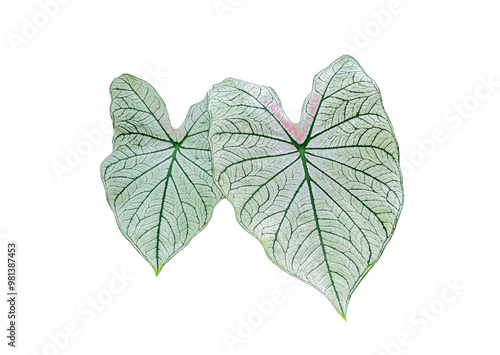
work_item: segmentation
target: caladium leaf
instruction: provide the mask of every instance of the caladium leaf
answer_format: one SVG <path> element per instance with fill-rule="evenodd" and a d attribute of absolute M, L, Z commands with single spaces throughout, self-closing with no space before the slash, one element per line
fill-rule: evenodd
<path fill-rule="evenodd" d="M 206 98 L 190 108 L 187 117 L 180 128 L 175 130 L 171 125 L 164 102 L 152 86 L 146 82 L 130 75 L 124 74 L 113 81 L 110 88 L 112 102 L 110 110 L 114 126 L 113 151 L 104 161 L 101 166 L 101 176 L 106 192 L 108 202 L 115 215 L 117 223 L 122 233 L 145 259 L 151 264 L 157 276 L 165 263 L 188 244 L 192 238 L 206 226 L 212 215 L 213 209 L 223 196 L 213 182 L 208 138 L 209 120 Z"/>
<path fill-rule="evenodd" d="M 348 302 L 355 288 L 382 254 L 394 231 L 403 203 L 402 175 L 399 164 L 399 149 L 391 124 L 383 107 L 379 89 L 352 57 L 342 56 L 314 78 L 313 87 L 303 106 L 300 121 L 297 125 L 288 119 L 275 92 L 270 88 L 234 79 L 228 79 L 214 87 L 209 94 L 208 108 L 212 119 L 209 137 L 211 142 L 214 179 L 224 194 L 233 205 L 238 222 L 261 242 L 270 260 L 290 274 L 315 287 L 329 299 L 337 311 L 345 318 Z"/>

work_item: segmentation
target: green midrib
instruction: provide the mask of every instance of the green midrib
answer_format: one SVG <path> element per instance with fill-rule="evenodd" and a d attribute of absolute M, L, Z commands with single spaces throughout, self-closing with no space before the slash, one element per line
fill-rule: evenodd
<path fill-rule="evenodd" d="M 163 193 L 160 211 L 159 212 L 159 219 L 156 240 L 156 275 L 158 275 L 161 270 L 159 263 L 159 252 L 160 234 L 163 211 L 166 195 L 169 180 L 171 176 L 173 165 L 176 160 L 176 156 L 180 146 L 179 142 L 172 141 L 173 147 L 174 145 L 174 150 L 172 154 L 171 162 L 166 176 L 165 187 Z"/>
<path fill-rule="evenodd" d="M 311 183 L 311 177 L 310 177 L 307 165 L 307 159 L 305 155 L 306 150 L 305 149 L 306 144 L 300 145 L 294 141 L 294 144 L 297 148 L 299 152 L 303 167 L 304 171 L 304 178 L 307 183 L 309 194 L 310 199 L 317 231 L 318 231 L 318 236 L 326 266 L 330 281 L 335 293 L 340 308 L 341 314 L 344 318 L 345 313 L 342 306 L 340 298 L 337 291 L 332 277 L 332 273 L 330 268 L 323 238 L 319 224 L 319 220 L 316 209 Z"/>

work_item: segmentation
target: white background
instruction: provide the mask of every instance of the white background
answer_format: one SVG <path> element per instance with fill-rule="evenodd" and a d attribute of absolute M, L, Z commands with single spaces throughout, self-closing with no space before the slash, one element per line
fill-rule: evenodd
<path fill-rule="evenodd" d="M 499 354 L 498 261 L 498 149 L 500 97 L 499 9 L 492 0 L 458 1 L 313 1 L 228 0 L 170 1 L 67 1 L 2 1 L 0 8 L 1 37 L 0 218 L 0 290 L 6 290 L 6 240 L 18 241 L 19 311 L 18 347 L 13 354 L 221 354 L 317 354 Z M 319 291 L 288 278 L 268 260 L 258 242 L 238 226 L 228 201 L 220 202 L 208 227 L 164 267 L 159 277 L 122 236 L 107 205 L 99 174 L 99 164 L 111 151 L 111 131 L 102 126 L 110 122 L 108 87 L 114 77 L 127 72 L 150 81 L 165 99 L 174 127 L 180 126 L 190 105 L 200 100 L 212 85 L 230 76 L 273 87 L 278 92 L 289 115 L 296 121 L 315 74 L 344 53 L 352 53 L 380 88 L 400 145 L 404 172 L 405 205 L 396 231 L 384 254 L 353 295 L 345 323 Z M 6 346 L 6 302 L 0 302 L 1 354 L 12 353 Z M 281 294 L 279 302 L 262 314 L 255 302 L 270 304 L 273 293 Z M 125 272 L 131 280 L 116 283 L 116 275 Z M 97 297 L 97 311 L 92 309 L 92 299 Z M 63 175 L 53 169 L 64 166 Z M 227 6 L 219 12 L 213 5 Z"/>

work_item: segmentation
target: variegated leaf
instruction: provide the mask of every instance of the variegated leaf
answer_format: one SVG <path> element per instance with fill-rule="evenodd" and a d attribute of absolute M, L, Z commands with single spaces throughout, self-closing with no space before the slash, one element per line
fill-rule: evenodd
<path fill-rule="evenodd" d="M 104 161 L 101 166 L 101 175 L 107 195 L 108 202 L 115 215 L 117 223 L 122 233 L 137 250 L 151 265 L 158 275 L 165 263 L 188 244 L 193 237 L 205 227 L 211 218 L 214 207 L 222 197 L 211 176 L 211 162 L 208 139 L 209 119 L 206 106 L 206 98 L 191 107 L 182 126 L 176 131 L 171 125 L 164 102 L 152 86 L 144 81 L 125 73 L 113 81 L 110 90 L 112 100 L 110 109 L 114 127 L 113 152 Z"/>
<path fill-rule="evenodd" d="M 275 92 L 270 88 L 234 79 L 228 79 L 214 87 L 209 93 L 208 107 L 212 120 L 209 137 L 211 142 L 214 180 L 234 207 L 238 222 L 261 242 L 270 260 L 284 270 L 316 288 L 330 300 L 340 315 L 345 318 L 349 299 L 359 283 L 378 259 L 392 236 L 403 205 L 403 191 L 398 146 L 391 124 L 383 107 L 379 88 L 352 57 L 343 56 L 316 75 L 311 92 L 304 103 L 300 121 L 297 125 L 288 119 Z"/>

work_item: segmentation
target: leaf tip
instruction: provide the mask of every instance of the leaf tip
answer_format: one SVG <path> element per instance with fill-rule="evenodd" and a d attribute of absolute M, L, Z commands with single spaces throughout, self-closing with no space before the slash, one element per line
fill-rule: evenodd
<path fill-rule="evenodd" d="M 341 316 L 344 320 L 345 321 L 347 322 L 346 315 L 345 313 L 342 313 Z"/>
<path fill-rule="evenodd" d="M 154 272 L 155 272 L 155 276 L 158 277 L 158 276 L 161 271 L 163 266 L 157 267 L 153 266 Z"/>

